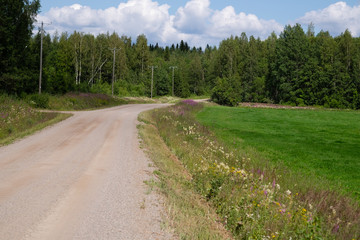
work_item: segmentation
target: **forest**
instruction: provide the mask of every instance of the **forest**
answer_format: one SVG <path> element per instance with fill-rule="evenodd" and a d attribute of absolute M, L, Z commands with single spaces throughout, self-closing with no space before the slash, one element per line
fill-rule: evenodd
<path fill-rule="evenodd" d="M 180 97 L 188 97 L 192 95 L 210 95 L 214 101 L 224 105 L 234 106 L 241 102 L 259 102 L 288 104 L 301 106 L 312 105 L 336 108 L 345 108 L 360 109 L 360 38 L 352 36 L 350 31 L 346 30 L 340 35 L 335 37 L 323 30 L 316 34 L 312 23 L 305 29 L 299 24 L 286 26 L 279 36 L 273 33 L 265 40 L 241 33 L 224 40 L 218 46 L 194 47 L 183 41 L 166 46 L 149 43 L 146 35 L 140 35 L 135 39 L 115 32 L 96 35 L 79 32 L 68 33 L 64 32 L 51 35 L 45 32 L 43 36 L 43 51 L 42 92 L 53 94 L 62 94 L 75 91 L 112 94 L 113 66 L 114 68 L 114 96 L 152 96 L 174 95 Z M 39 73 L 41 30 L 33 34 L 35 20 L 40 4 L 37 0 L 30 4 L 25 1 L 13 1 L 6 9 L 1 9 L 0 48 L 0 92 L 20 96 L 37 93 L 39 86 Z M 152 92 L 151 85 L 152 78 L 154 83 Z"/>

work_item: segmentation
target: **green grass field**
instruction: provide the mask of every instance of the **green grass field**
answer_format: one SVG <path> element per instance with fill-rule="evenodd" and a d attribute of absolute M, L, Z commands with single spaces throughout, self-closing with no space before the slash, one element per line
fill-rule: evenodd
<path fill-rule="evenodd" d="M 269 159 L 272 163 L 284 165 L 294 171 L 310 176 L 315 175 L 329 180 L 332 186 L 325 186 L 335 189 L 340 187 L 358 199 L 360 195 L 360 111 L 304 110 L 252 108 L 232 108 L 215 106 L 204 108 L 197 116 L 198 120 L 203 124 L 210 127 L 224 142 L 248 152 L 256 152 L 263 159 Z"/>

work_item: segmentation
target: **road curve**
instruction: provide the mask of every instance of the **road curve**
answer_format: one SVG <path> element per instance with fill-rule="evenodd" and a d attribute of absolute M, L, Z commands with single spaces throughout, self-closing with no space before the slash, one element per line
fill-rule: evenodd
<path fill-rule="evenodd" d="M 170 235 L 162 231 L 160 227 L 160 219 L 161 206 L 155 194 L 146 192 L 145 180 L 150 178 L 148 173 L 151 169 L 148 160 L 140 149 L 136 127 L 138 114 L 143 111 L 164 106 L 159 104 L 149 104 L 147 105 L 128 105 L 95 111 L 75 112 L 73 117 L 13 144 L 0 148 L 0 239 L 169 239 Z"/>

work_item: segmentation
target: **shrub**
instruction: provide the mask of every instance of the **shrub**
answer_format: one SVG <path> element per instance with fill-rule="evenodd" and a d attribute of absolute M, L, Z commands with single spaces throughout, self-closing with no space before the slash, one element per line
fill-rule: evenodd
<path fill-rule="evenodd" d="M 241 92 L 240 81 L 235 77 L 231 77 L 233 78 L 218 78 L 212 94 L 211 99 L 215 102 L 222 105 L 233 106 L 235 106 L 242 100 L 241 95 L 242 90 Z"/>
<path fill-rule="evenodd" d="M 29 102 L 33 107 L 40 108 L 48 108 L 49 106 L 49 95 L 45 94 L 32 94 L 34 95 L 30 95 L 29 98 L 30 101 Z"/>

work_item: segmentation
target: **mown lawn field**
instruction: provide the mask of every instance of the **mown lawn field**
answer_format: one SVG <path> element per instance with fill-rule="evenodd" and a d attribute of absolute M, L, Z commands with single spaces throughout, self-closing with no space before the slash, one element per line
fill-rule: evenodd
<path fill-rule="evenodd" d="M 268 159 L 271 163 L 284 165 L 290 169 L 306 176 L 317 176 L 329 180 L 332 186 L 325 186 L 331 188 L 339 188 L 352 195 L 359 200 L 360 196 L 360 111 L 323 110 L 246 108 L 233 108 L 214 106 L 205 108 L 197 115 L 197 119 L 203 124 L 210 127 L 215 133 L 219 137 L 226 143 L 241 149 L 245 152 L 251 153 L 256 152 L 263 159 Z"/>

